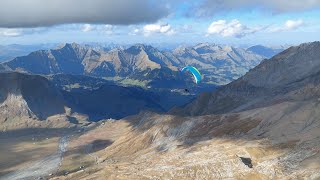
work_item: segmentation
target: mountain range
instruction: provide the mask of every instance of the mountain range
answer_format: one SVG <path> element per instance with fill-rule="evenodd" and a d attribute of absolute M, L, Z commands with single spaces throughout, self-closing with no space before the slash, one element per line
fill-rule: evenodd
<path fill-rule="evenodd" d="M 192 65 L 198 68 L 203 75 L 203 82 L 218 85 L 225 84 L 239 77 L 259 63 L 265 57 L 248 50 L 226 46 L 223 47 L 218 45 L 205 43 L 190 47 L 179 47 L 171 51 L 161 51 L 149 45 L 137 44 L 126 49 L 118 48 L 110 50 L 101 49 L 72 43 L 56 49 L 35 51 L 26 56 L 18 57 L 8 62 L 2 63 L 2 66 L 12 70 L 45 75 L 62 73 L 82 75 L 88 75 L 100 77 L 131 77 L 138 80 L 144 79 L 150 81 L 154 78 L 152 74 L 163 75 L 167 77 L 159 77 L 159 79 L 173 79 L 171 80 L 185 79 L 184 75 L 177 73 L 180 69 L 187 65 Z M 159 71 L 157 74 L 153 71 Z"/>

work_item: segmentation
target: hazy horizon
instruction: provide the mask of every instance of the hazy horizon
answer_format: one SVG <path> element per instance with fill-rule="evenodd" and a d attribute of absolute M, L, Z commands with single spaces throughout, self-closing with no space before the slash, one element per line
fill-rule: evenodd
<path fill-rule="evenodd" d="M 315 41 L 309 41 L 298 43 L 286 44 L 288 43 L 280 44 L 282 43 L 276 44 L 263 44 L 259 43 L 253 44 L 255 43 L 249 44 L 221 43 L 202 41 L 204 42 L 158 42 L 160 43 L 154 42 L 138 42 L 140 41 L 129 43 L 124 43 L 108 42 L 98 41 L 94 42 L 86 41 L 68 41 L 64 42 L 60 41 L 62 42 L 42 43 L 17 43 L 1 44 L 0 46 L 13 46 L 17 45 L 26 46 L 46 46 L 46 45 L 50 47 L 58 47 L 65 44 L 70 44 L 75 43 L 81 45 L 89 45 L 110 46 L 124 46 L 126 47 L 135 45 L 139 44 L 150 45 L 156 48 L 163 49 L 170 49 L 175 48 L 181 46 L 195 46 L 199 44 L 203 44 L 207 43 L 211 45 L 225 46 L 229 46 L 243 48 L 249 48 L 253 46 L 263 46 L 271 48 L 287 48 L 291 46 L 297 46 L 304 43 L 310 43 Z"/>

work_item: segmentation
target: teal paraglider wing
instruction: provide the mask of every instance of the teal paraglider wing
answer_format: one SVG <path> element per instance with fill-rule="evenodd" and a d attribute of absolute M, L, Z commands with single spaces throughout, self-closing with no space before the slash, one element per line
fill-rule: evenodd
<path fill-rule="evenodd" d="M 187 66 L 183 68 L 182 71 L 183 72 L 187 71 L 187 70 L 191 72 L 193 75 L 196 83 L 198 84 L 201 80 L 201 75 L 199 71 L 199 70 L 192 66 Z"/>

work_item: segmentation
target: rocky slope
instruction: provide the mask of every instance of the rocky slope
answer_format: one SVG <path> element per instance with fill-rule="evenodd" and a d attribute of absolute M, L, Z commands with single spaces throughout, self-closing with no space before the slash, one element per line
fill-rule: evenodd
<path fill-rule="evenodd" d="M 147 112 L 121 120 L 104 122 L 97 128 L 82 135 L 71 141 L 68 154 L 64 159 L 62 166 L 55 179 L 159 179 L 272 179 L 316 179 L 320 177 L 318 170 L 320 166 L 320 149 L 319 128 L 320 122 L 317 118 L 320 114 L 319 103 L 307 103 L 299 105 L 287 102 L 272 106 L 239 113 L 190 117 L 163 115 Z M 69 174 L 63 177 L 58 174 Z"/>
<path fill-rule="evenodd" d="M 50 117 L 57 120 L 57 125 L 62 124 L 60 125 L 64 126 L 68 123 L 67 108 L 60 92 L 53 86 L 49 82 L 46 78 L 40 76 L 34 75 L 29 75 L 17 73 L 0 73 L 0 115 L 1 113 L 0 119 L 1 129 L 20 128 L 25 127 L 44 124 L 51 124 Z M 49 120 L 48 122 L 42 123 L 38 120 Z"/>
<path fill-rule="evenodd" d="M 61 114 L 65 112 L 64 107 L 64 103 L 61 95 L 48 81 L 48 80 L 40 76 L 34 76 L 26 75 L 18 73 L 0 73 L 0 80 L 1 88 L 0 86 L 1 102 L 1 117 L 8 118 L 14 116 L 33 116 L 40 119 L 45 119 L 50 116 L 56 114 Z"/>

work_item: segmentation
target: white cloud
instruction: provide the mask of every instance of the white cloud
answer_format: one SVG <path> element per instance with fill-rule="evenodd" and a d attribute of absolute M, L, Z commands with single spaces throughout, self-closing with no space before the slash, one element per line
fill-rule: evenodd
<path fill-rule="evenodd" d="M 172 27 L 168 24 L 161 25 L 159 24 L 147 24 L 149 25 L 145 25 L 143 28 L 144 33 L 148 34 L 151 33 L 164 33 L 168 32 L 171 28 Z"/>
<path fill-rule="evenodd" d="M 302 21 L 301 19 L 299 20 L 294 21 L 296 20 L 290 20 L 286 21 L 285 26 L 287 29 L 295 29 L 301 27 L 303 25 L 304 25 L 303 19 Z"/>
<path fill-rule="evenodd" d="M 220 35 L 224 37 L 229 37 L 231 36 L 239 38 L 243 37 L 247 35 L 252 34 L 262 29 L 263 28 L 250 28 L 246 26 L 241 24 L 238 20 L 235 19 L 228 23 L 226 20 L 221 20 L 215 21 L 211 23 L 207 30 L 207 36 L 212 34 L 216 34 Z"/>
<path fill-rule="evenodd" d="M 129 32 L 128 34 L 134 36 L 140 34 L 140 30 L 141 31 L 139 28 L 135 28 L 135 29 Z"/>
<path fill-rule="evenodd" d="M 9 28 L 0 28 L 0 36 L 13 37 L 21 36 L 23 32 L 21 29 Z"/>
<path fill-rule="evenodd" d="M 84 32 L 88 32 L 93 30 L 94 29 L 92 25 L 88 24 L 85 24 L 83 25 L 81 30 Z"/>
<path fill-rule="evenodd" d="M 281 32 L 286 31 L 295 30 L 305 25 L 305 22 L 301 19 L 297 19 L 299 20 L 288 20 L 280 27 L 276 27 L 272 29 L 271 28 L 271 32 Z"/>
<path fill-rule="evenodd" d="M 172 35 L 176 33 L 176 32 L 170 25 L 166 23 L 167 24 L 148 24 L 144 26 L 139 28 L 139 27 L 134 28 L 130 33 L 129 31 L 129 35 L 134 35 L 143 34 L 145 36 L 149 36 L 153 34 L 159 34 Z"/>
<path fill-rule="evenodd" d="M 135 29 L 134 32 L 135 33 L 139 33 L 141 31 L 139 29 Z"/>
<path fill-rule="evenodd" d="M 81 31 L 86 32 L 95 31 L 108 34 L 109 35 L 113 34 L 114 32 L 115 26 L 109 24 L 105 25 L 95 25 L 85 24 L 81 26 Z"/>
<path fill-rule="evenodd" d="M 104 32 L 109 35 L 113 34 L 114 32 L 115 26 L 108 24 L 104 26 Z"/>

